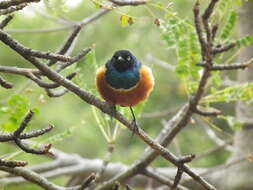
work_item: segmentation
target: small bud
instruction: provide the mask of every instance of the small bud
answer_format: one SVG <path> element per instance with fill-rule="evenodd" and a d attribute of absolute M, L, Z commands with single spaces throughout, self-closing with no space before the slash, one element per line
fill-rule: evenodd
<path fill-rule="evenodd" d="M 154 22 L 155 25 L 159 27 L 160 27 L 161 24 L 159 19 L 157 17 Z"/>

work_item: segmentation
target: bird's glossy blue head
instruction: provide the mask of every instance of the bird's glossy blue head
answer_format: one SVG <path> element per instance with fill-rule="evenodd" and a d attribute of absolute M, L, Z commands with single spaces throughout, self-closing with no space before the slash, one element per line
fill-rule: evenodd
<path fill-rule="evenodd" d="M 134 86 L 139 82 L 140 78 L 139 69 L 140 71 L 141 64 L 137 59 L 130 51 L 126 50 L 120 50 L 116 52 L 115 52 L 112 58 L 107 62 L 106 67 L 107 68 L 106 75 L 106 80 L 109 84 L 112 87 L 116 89 L 128 89 Z"/>

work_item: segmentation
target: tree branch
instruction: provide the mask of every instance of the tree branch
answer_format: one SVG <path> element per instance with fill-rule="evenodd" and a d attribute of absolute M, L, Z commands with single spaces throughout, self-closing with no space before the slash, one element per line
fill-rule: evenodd
<path fill-rule="evenodd" d="M 39 2 L 41 0 L 3 0 L 5 1 L 1 1 L 0 4 L 0 9 L 6 9 L 12 6 L 16 6 L 24 3 Z"/>
<path fill-rule="evenodd" d="M 110 1 L 116 5 L 121 6 L 136 6 L 145 4 L 149 1 L 145 0 L 108 0 Z"/>
<path fill-rule="evenodd" d="M 0 29 L 4 29 L 5 27 L 6 26 L 7 26 L 9 22 L 13 19 L 13 15 L 10 15 L 6 17 L 0 24 Z"/>
<path fill-rule="evenodd" d="M 12 6 L 8 8 L 1 10 L 0 8 L 0 16 L 3 15 L 9 14 L 15 12 L 24 8 L 28 5 L 27 3 L 23 3 L 15 6 Z"/>
<path fill-rule="evenodd" d="M 8 82 L 0 76 L 0 86 L 2 86 L 4 88 L 9 89 L 13 87 L 13 85 L 12 84 Z"/>

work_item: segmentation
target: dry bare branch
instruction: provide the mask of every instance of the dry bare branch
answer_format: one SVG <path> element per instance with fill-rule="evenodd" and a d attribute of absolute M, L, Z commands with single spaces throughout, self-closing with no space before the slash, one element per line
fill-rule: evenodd
<path fill-rule="evenodd" d="M 13 18 L 13 15 L 10 15 L 8 16 L 3 20 L 2 21 L 0 24 L 0 29 L 4 29 Z"/>
<path fill-rule="evenodd" d="M 121 6 L 135 6 L 142 5 L 148 3 L 148 1 L 146 0 L 108 0 L 110 1 L 116 5 Z"/>
<path fill-rule="evenodd" d="M 41 0 L 3 0 L 5 1 L 1 1 L 0 4 L 0 9 L 6 9 L 12 6 L 16 6 L 24 3 L 39 2 Z"/>
<path fill-rule="evenodd" d="M 0 16 L 3 15 L 9 14 L 15 12 L 19 10 L 21 10 L 27 6 L 28 4 L 27 3 L 23 3 L 15 6 L 12 6 L 6 9 L 1 10 L 0 8 Z"/>
<path fill-rule="evenodd" d="M 0 76 L 0 86 L 2 86 L 4 88 L 9 89 L 13 87 L 13 85 L 12 84 L 8 82 Z"/>
<path fill-rule="evenodd" d="M 1 30 L 0 31 L 0 37 L 1 41 L 7 45 L 12 48 L 18 48 L 22 53 L 27 55 L 28 56 L 33 56 L 39 58 L 53 60 L 61 61 L 65 62 L 72 61 L 72 58 L 58 54 L 56 54 L 48 52 L 44 52 L 30 49 L 30 48 L 25 47 L 19 43 L 19 42 L 15 40 L 8 34 Z"/>

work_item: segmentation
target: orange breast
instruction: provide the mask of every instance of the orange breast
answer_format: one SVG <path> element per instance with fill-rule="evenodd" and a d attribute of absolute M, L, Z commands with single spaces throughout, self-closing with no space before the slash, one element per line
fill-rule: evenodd
<path fill-rule="evenodd" d="M 102 97 L 109 103 L 117 105 L 129 107 L 130 106 L 134 106 L 148 98 L 153 88 L 154 84 L 154 80 L 151 69 L 145 66 L 142 66 L 140 70 L 140 80 L 136 86 L 128 90 L 120 89 L 115 89 L 109 86 L 106 81 L 105 78 L 106 67 L 102 67 L 97 71 L 96 78 L 96 82 L 98 90 Z"/>

